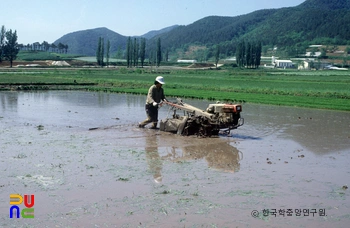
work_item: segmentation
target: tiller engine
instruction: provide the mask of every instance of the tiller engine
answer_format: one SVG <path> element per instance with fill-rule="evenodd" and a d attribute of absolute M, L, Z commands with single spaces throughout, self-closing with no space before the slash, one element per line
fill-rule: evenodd
<path fill-rule="evenodd" d="M 240 114 L 242 110 L 242 106 L 239 104 L 221 104 L 223 103 L 210 104 L 205 111 L 185 103 L 180 99 L 178 98 L 176 103 L 166 101 L 162 102 L 169 105 L 169 112 L 173 111 L 172 118 L 168 118 L 160 122 L 160 131 L 173 132 L 182 135 L 188 136 L 189 135 L 195 135 L 205 137 L 209 137 L 213 135 L 217 135 L 221 132 L 229 134 L 231 129 L 236 129 L 244 124 L 244 120 Z M 185 113 L 182 116 L 176 113 L 178 111 L 182 111 Z"/>

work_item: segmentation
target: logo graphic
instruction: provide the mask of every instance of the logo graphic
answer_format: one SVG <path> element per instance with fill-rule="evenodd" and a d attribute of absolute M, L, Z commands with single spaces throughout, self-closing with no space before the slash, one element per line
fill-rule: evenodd
<path fill-rule="evenodd" d="M 18 194 L 10 194 L 10 205 L 14 205 L 10 207 L 9 215 L 11 219 L 12 218 L 13 218 L 15 214 L 15 218 L 20 218 L 21 215 L 22 217 L 23 218 L 34 218 L 34 208 L 32 208 L 34 205 L 35 199 L 34 195 L 24 195 L 24 201 L 22 196 Z M 23 201 L 24 203 L 25 208 L 21 209 L 23 210 L 21 211 L 18 205 L 21 205 L 22 203 Z"/>

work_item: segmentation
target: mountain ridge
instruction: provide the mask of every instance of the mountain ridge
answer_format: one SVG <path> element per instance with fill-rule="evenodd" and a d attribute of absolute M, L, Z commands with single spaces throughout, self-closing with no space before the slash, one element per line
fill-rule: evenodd
<path fill-rule="evenodd" d="M 193 45 L 205 46 L 209 49 L 220 43 L 227 55 L 233 55 L 235 52 L 235 45 L 242 40 L 260 40 L 264 45 L 291 46 L 306 46 L 311 42 L 323 42 L 331 44 L 350 43 L 350 0 L 306 0 L 306 1 L 294 7 L 287 7 L 276 9 L 262 9 L 246 14 L 232 17 L 216 16 L 207 16 L 188 25 L 175 25 L 159 30 L 151 31 L 141 36 L 132 36 L 136 38 L 143 37 L 147 38 L 147 51 L 155 50 L 156 40 L 160 37 L 162 44 L 162 49 L 167 49 L 172 51 Z M 111 40 L 111 53 L 116 52 L 118 48 L 125 50 L 128 37 L 121 35 L 106 28 L 96 28 L 98 29 L 83 30 L 67 34 L 54 42 L 56 43 L 60 42 L 69 45 L 69 52 L 77 54 L 90 55 L 95 55 L 98 39 L 101 35 L 106 40 Z"/>

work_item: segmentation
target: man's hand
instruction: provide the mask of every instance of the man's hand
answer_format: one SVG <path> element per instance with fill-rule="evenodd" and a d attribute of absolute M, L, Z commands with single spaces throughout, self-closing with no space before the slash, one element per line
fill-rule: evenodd
<path fill-rule="evenodd" d="M 153 102 L 153 106 L 155 107 L 159 104 L 157 102 Z"/>

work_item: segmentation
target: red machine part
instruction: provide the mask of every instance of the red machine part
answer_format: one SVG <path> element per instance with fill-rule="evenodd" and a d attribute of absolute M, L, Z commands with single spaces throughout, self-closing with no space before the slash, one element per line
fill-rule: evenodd
<path fill-rule="evenodd" d="M 242 111 L 242 108 L 240 104 L 225 104 L 222 110 L 225 113 L 238 113 Z"/>

